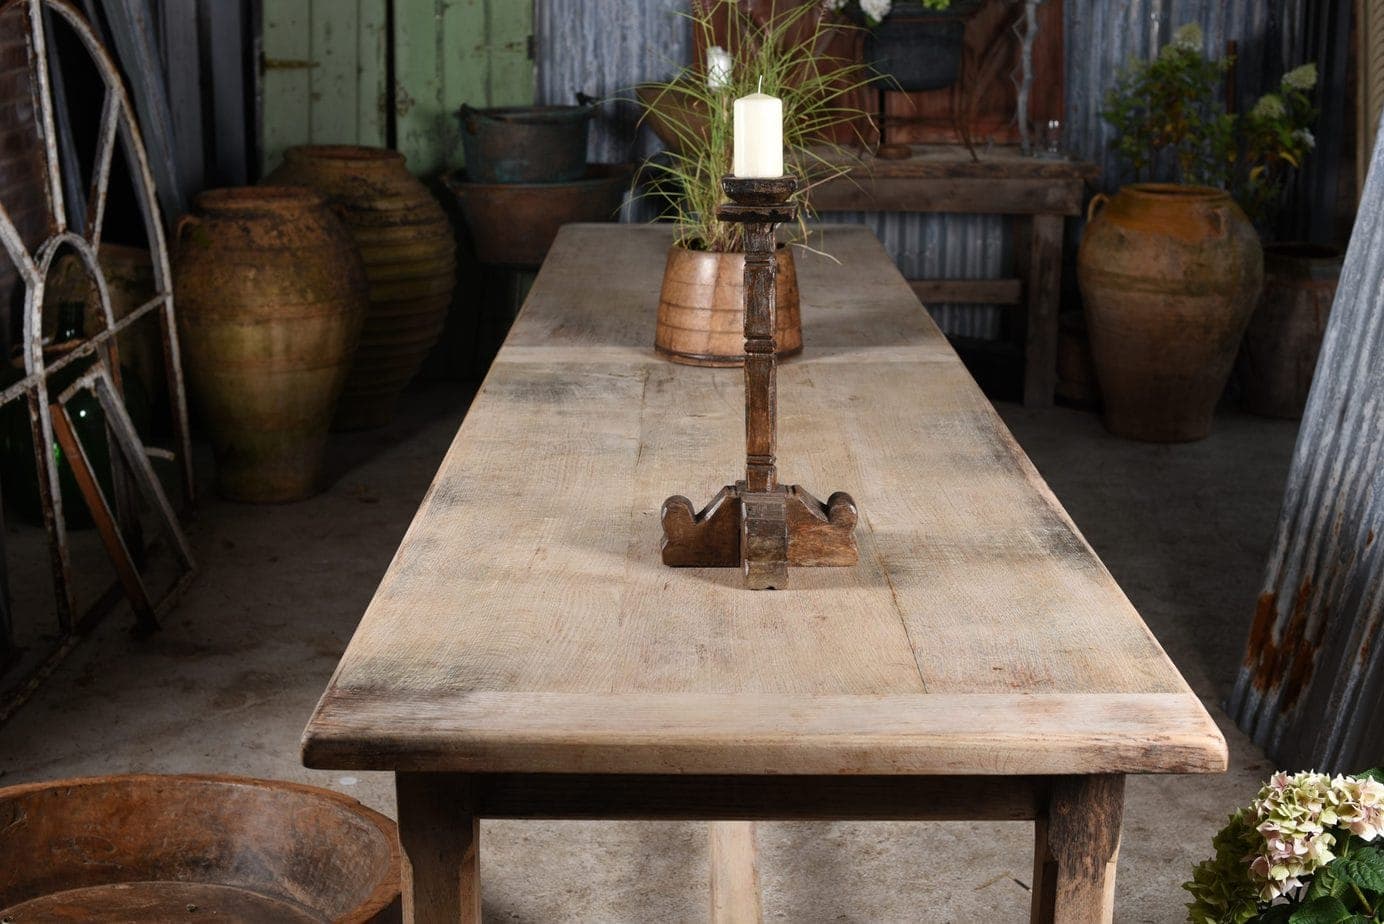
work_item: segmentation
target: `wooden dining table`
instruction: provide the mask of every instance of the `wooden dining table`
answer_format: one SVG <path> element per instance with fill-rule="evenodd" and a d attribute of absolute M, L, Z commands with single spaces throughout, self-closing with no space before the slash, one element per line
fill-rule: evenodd
<path fill-rule="evenodd" d="M 829 225 L 797 256 L 805 350 L 779 367 L 779 469 L 783 480 L 817 491 L 848 490 L 859 506 L 857 566 L 791 569 L 789 590 L 747 591 L 737 569 L 672 569 L 660 563 L 660 505 L 671 493 L 710 499 L 743 466 L 743 378 L 739 370 L 675 366 L 652 347 L 660 277 L 672 232 L 665 226 L 571 225 L 564 227 L 303 735 L 307 767 L 395 772 L 407 922 L 480 920 L 479 819 L 684 819 L 712 821 L 712 920 L 757 920 L 753 820 L 779 819 L 1035 821 L 1032 921 L 1110 922 L 1126 774 L 1222 772 L 1228 755 L 1217 727 L 868 230 Z"/>

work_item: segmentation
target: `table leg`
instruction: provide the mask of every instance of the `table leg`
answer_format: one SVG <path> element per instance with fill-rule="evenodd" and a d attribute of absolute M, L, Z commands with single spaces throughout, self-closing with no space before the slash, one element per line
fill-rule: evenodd
<path fill-rule="evenodd" d="M 755 823 L 750 821 L 732 821 L 728 822 L 712 822 L 709 826 L 710 865 L 711 869 L 711 924 L 760 924 L 762 916 Z"/>
<path fill-rule="evenodd" d="M 395 774 L 399 833 L 403 856 L 402 897 L 404 924 L 478 924 L 481 920 L 480 886 L 478 862 L 479 822 L 474 810 L 474 794 L 470 780 L 464 775 L 441 773 L 399 773 Z"/>
<path fill-rule="evenodd" d="M 1035 864 L 1031 916 L 1033 924 L 1111 924 L 1113 917 L 1115 874 L 1122 819 L 1124 778 L 1121 774 L 1054 778 L 1046 813 L 1036 821 Z"/>
<path fill-rule="evenodd" d="M 1028 407 L 1047 407 L 1053 404 L 1056 381 L 1056 362 L 1059 327 L 1064 219 L 1061 215 L 1040 214 L 1032 216 L 1026 259 L 1019 262 L 1024 266 L 1026 311 L 1024 405 Z"/>

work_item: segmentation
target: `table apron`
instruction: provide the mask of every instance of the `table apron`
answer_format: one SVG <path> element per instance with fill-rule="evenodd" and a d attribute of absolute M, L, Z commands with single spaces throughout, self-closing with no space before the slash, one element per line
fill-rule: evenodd
<path fill-rule="evenodd" d="M 471 786 L 477 817 L 499 819 L 620 820 L 969 820 L 1035 820 L 1046 811 L 1053 781 L 1063 777 L 1023 776 L 844 776 L 788 775 L 784 776 L 577 774 L 483 774 L 419 773 L 440 785 Z"/>

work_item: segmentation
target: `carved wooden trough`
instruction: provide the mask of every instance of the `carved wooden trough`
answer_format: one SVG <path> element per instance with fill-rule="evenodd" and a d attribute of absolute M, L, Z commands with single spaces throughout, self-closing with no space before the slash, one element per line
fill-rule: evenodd
<path fill-rule="evenodd" d="M 52 781 L 0 789 L 0 920 L 11 922 L 111 922 L 215 919 L 221 922 L 378 922 L 398 920 L 399 858 L 395 823 L 352 799 L 327 790 L 285 782 L 221 776 L 126 775 Z"/>

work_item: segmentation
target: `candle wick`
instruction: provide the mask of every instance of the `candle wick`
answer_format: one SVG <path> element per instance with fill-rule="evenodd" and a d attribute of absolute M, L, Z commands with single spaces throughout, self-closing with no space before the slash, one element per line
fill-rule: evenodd
<path fill-rule="evenodd" d="M 758 88 L 757 92 L 762 93 L 763 77 L 761 73 L 758 80 Z"/>

